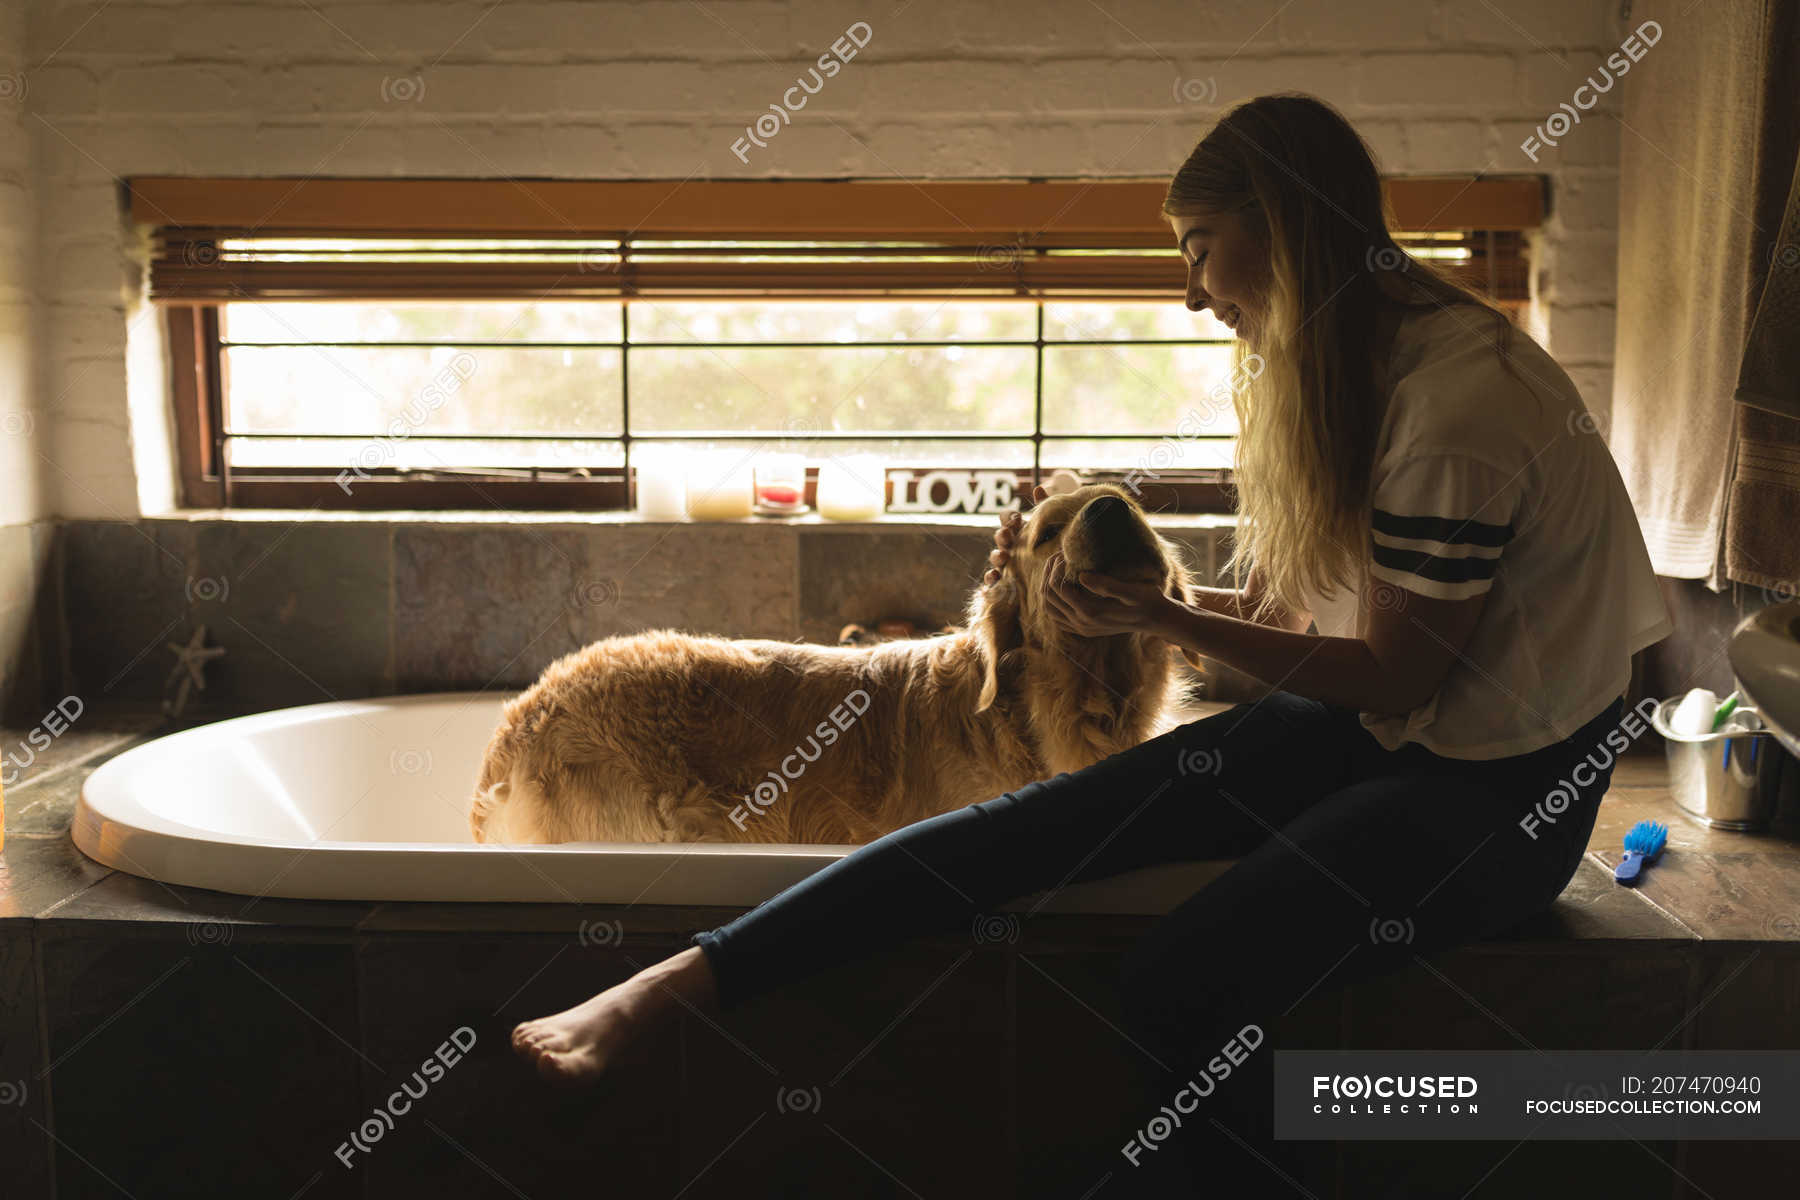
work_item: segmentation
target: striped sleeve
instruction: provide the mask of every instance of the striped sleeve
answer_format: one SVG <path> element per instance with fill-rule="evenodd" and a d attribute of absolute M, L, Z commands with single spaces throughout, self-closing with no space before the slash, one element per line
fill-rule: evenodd
<path fill-rule="evenodd" d="M 1513 535 L 1513 520 L 1519 501 L 1517 480 L 1481 461 L 1457 454 L 1432 454 L 1409 458 L 1386 472 L 1375 485 L 1371 526 L 1371 577 L 1437 599 L 1462 600 L 1482 595 L 1492 587 L 1505 547 Z"/>

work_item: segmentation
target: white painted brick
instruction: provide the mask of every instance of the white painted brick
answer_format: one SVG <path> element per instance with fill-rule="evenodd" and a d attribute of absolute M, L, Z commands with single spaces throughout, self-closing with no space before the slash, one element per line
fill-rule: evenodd
<path fill-rule="evenodd" d="M 1328 47 L 1380 49 L 1427 45 L 1441 39 L 1442 23 L 1437 0 L 1390 0 L 1378 5 L 1346 3 L 1341 0 L 1291 0 L 1279 8 L 1276 20 L 1281 44 L 1297 48 Z"/>
<path fill-rule="evenodd" d="M 1570 364 L 1611 363 L 1614 351 L 1616 318 L 1614 305 L 1608 304 L 1585 304 L 1565 305 L 1552 302 L 1548 306 L 1548 340 L 1545 347 L 1566 367 Z"/>
<path fill-rule="evenodd" d="M 1611 410 L 1613 371 L 1610 367 L 1579 366 L 1564 368 L 1571 380 L 1576 386 L 1586 407 L 1600 419 L 1604 425 Z"/>
<path fill-rule="evenodd" d="M 1497 54 L 1439 53 L 1371 54 L 1359 59 L 1360 80 L 1356 96 L 1361 105 L 1369 107 L 1402 107 L 1423 113 L 1487 110 L 1508 104 L 1513 93 L 1515 71 L 1512 58 Z"/>
<path fill-rule="evenodd" d="M 1284 55 L 1277 57 L 1250 58 L 1245 55 L 1233 58 L 1204 73 L 1217 78 L 1220 103 L 1226 106 L 1266 93 L 1280 91 L 1301 91 L 1315 95 L 1342 111 L 1347 109 L 1355 100 L 1357 67 L 1354 58 L 1338 55 Z"/>
<path fill-rule="evenodd" d="M 122 304 L 47 302 L 44 308 L 45 350 L 52 360 L 109 355 L 123 356 L 126 345 L 126 326 Z"/>
<path fill-rule="evenodd" d="M 1617 292 L 1618 240 L 1616 233 L 1567 235 L 1557 240 L 1554 256 L 1545 273 L 1544 294 L 1553 302 L 1563 304 L 1590 301 L 1612 302 Z"/>
<path fill-rule="evenodd" d="M 27 125 L 22 108 L 14 108 L 9 115 L 0 105 L 0 177 L 15 180 L 28 180 L 35 175 L 35 166 L 32 161 L 31 150 L 35 132 Z M 30 119 L 31 126 L 42 127 L 35 117 Z"/>
<path fill-rule="evenodd" d="M 848 174 L 882 174 L 880 162 L 863 143 L 872 139 L 858 139 L 846 120 L 804 110 L 762 149 L 747 140 L 742 126 L 708 126 L 703 157 L 686 164 L 676 173 L 684 177 L 697 169 L 705 177 L 733 178 L 838 176 Z M 731 148 L 741 140 L 745 162 Z"/>
<path fill-rule="evenodd" d="M 1588 113 L 1581 124 L 1559 139 L 1555 147 L 1543 145 L 1540 127 L 1549 114 L 1543 113 L 1529 120 L 1506 120 L 1494 122 L 1489 134 L 1489 156 L 1501 169 L 1539 172 L 1577 166 L 1616 166 L 1619 160 L 1620 128 L 1617 119 L 1610 114 Z M 1537 160 L 1534 164 L 1522 148 L 1528 138 L 1538 139 L 1534 149 Z"/>
<path fill-rule="evenodd" d="M 132 519 L 138 512 L 135 471 L 131 467 L 131 440 L 125 424 L 125 403 L 122 395 L 116 400 L 117 419 L 104 422 L 61 418 L 49 422 L 46 456 L 54 466 L 44 468 L 43 475 L 51 510 L 61 517 L 77 519 Z"/>
<path fill-rule="evenodd" d="M 1550 198 L 1552 218 L 1566 231 L 1616 230 L 1619 218 L 1619 182 L 1617 170 L 1608 169 L 1569 170 L 1558 173 Z"/>
<path fill-rule="evenodd" d="M 1405 169 L 1412 172 L 1458 172 L 1479 170 L 1488 164 L 1486 130 L 1483 122 L 1476 120 L 1420 120 L 1407 123 Z"/>
<path fill-rule="evenodd" d="M 1410 164 L 1407 125 L 1397 121 L 1362 120 L 1354 122 L 1355 127 L 1373 153 L 1378 170 L 1389 172 L 1415 169 Z"/>
<path fill-rule="evenodd" d="M 0 229 L 36 239 L 36 234 L 34 213 L 36 206 L 34 191 L 29 181 L 10 180 L 0 181 Z"/>
<path fill-rule="evenodd" d="M 112 234 L 123 219 L 118 188 L 112 180 L 96 180 L 73 184 L 46 182 L 40 191 L 39 218 L 36 235 L 46 241 L 75 236 L 93 237 Z"/>
<path fill-rule="evenodd" d="M 56 383 L 53 395 L 54 419 L 109 423 L 115 420 L 127 391 L 127 367 L 122 346 L 119 352 L 110 356 L 58 360 L 52 374 Z"/>
<path fill-rule="evenodd" d="M 1093 91 L 1082 91 L 1083 82 L 1093 87 L 1091 71 L 1106 71 L 1104 64 L 1056 62 L 1033 68 L 1021 64 L 998 62 L 871 62 L 854 65 L 829 83 L 813 101 L 828 100 L 872 115 L 935 112 L 985 114 L 1033 112 L 1065 106 L 1106 108 L 1107 100 Z M 771 102 L 792 80 L 772 77 L 761 103 Z"/>
<path fill-rule="evenodd" d="M 36 135 L 36 154 L 42 178 L 60 185 L 90 186 L 132 173 L 164 172 L 173 149 L 186 137 L 187 119 L 65 116 L 54 120 L 54 128 L 46 125 Z"/>
<path fill-rule="evenodd" d="M 25 62 L 37 63 L 90 13 L 100 15 L 29 80 L 31 108 L 53 122 L 0 123 L 0 171 L 33 169 L 58 191 L 40 191 L 52 384 L 89 369 L 57 427 L 57 454 L 80 466 L 69 482 L 50 477 L 56 502 L 73 515 L 129 515 L 137 504 L 124 397 L 121 292 L 142 283 L 119 229 L 111 176 L 138 173 L 650 177 L 1166 175 L 1229 105 L 1271 90 L 1318 94 L 1351 117 L 1389 171 L 1466 171 L 1503 152 L 1503 169 L 1549 173 L 1558 209 L 1543 236 L 1545 274 L 1535 311 L 1560 358 L 1599 380 L 1610 367 L 1612 310 L 1603 261 L 1613 241 L 1618 123 L 1590 112 L 1577 136 L 1533 167 L 1516 143 L 1617 41 L 1557 52 L 1580 71 L 1568 78 L 1526 37 L 1465 0 L 1399 0 L 1373 7 L 1295 0 L 1283 12 L 1222 0 L 1069 0 L 1065 3 L 896 1 L 887 16 L 854 0 L 552 3 L 392 2 L 197 4 L 156 0 L 66 6 L 42 0 Z M 872 23 L 872 43 L 764 148 L 741 164 L 729 145 L 853 19 Z M 1594 0 L 1497 0 L 1510 16 L 1536 38 L 1572 40 L 1597 17 Z M 426 87 L 419 101 L 383 100 L 381 81 L 420 76 Z"/>
<path fill-rule="evenodd" d="M 197 19 L 204 20 L 205 14 L 192 11 L 202 6 L 182 7 L 111 3 L 54 4 L 36 3 L 30 5 L 31 44 L 39 50 L 38 60 L 53 54 L 55 61 L 79 61 L 92 55 L 125 54 L 143 57 L 169 55 L 186 43 L 193 46 Z"/>
<path fill-rule="evenodd" d="M 1503 0 L 1447 0 L 1447 41 L 1460 45 L 1504 45 L 1531 49 L 1542 48 L 1617 46 L 1616 23 L 1617 0 Z"/>
<path fill-rule="evenodd" d="M 1527 113 L 1541 120 L 1566 102 L 1581 116 L 1581 129 L 1594 122 L 1599 114 L 1616 114 L 1620 107 L 1623 87 L 1628 84 L 1630 74 L 1610 80 L 1604 61 L 1611 48 L 1593 52 L 1573 51 L 1557 56 L 1541 52 L 1526 53 L 1519 61 L 1519 101 Z M 1589 89 L 1580 96 L 1587 108 L 1576 102 L 1576 91 L 1585 85 Z"/>
<path fill-rule="evenodd" d="M 356 40 L 369 42 L 378 52 L 406 47 L 430 52 L 428 58 L 467 63 L 493 61 L 496 55 L 590 59 L 699 58 L 721 55 L 755 57 L 757 48 L 768 54 L 781 48 L 757 22 L 746 19 L 746 12 L 773 8 L 767 5 L 707 5 L 721 20 L 751 38 L 750 47 L 704 14 L 699 5 L 610 3 L 509 3 L 497 6 L 490 2 L 450 6 L 422 5 L 422 13 L 383 4 L 345 14 L 341 24 Z"/>
<path fill-rule="evenodd" d="M 212 64 L 161 64 L 138 66 L 124 66 L 105 74 L 100 81 L 98 105 L 100 111 L 135 116 L 150 114 L 210 113 L 256 104 L 259 86 L 255 71 L 236 66 Z"/>
<path fill-rule="evenodd" d="M 708 127 L 692 122 L 633 123 L 619 138 L 621 156 L 613 168 L 596 171 L 599 178 L 687 178 L 702 162 L 719 161 L 718 136 L 725 132 L 725 126 Z"/>
<path fill-rule="evenodd" d="M 88 113 L 96 111 L 99 105 L 100 87 L 98 79 L 91 68 L 59 59 L 46 65 L 29 68 L 22 76 L 26 101 L 31 111 L 50 117 L 70 113 Z"/>
<path fill-rule="evenodd" d="M 1112 48 L 1131 54 L 1146 44 L 1161 48 L 1224 48 L 1227 53 L 1266 54 L 1278 49 L 1276 27 L 1266 7 L 1235 0 L 1193 0 L 1173 5 L 1164 0 L 1101 0 L 1111 19 Z M 1046 21 L 1056 18 L 1045 16 L 1046 5 L 1009 0 L 1008 5 L 1020 11 L 1020 20 Z M 1081 5 L 1071 3 L 1070 8 L 1078 12 Z"/>

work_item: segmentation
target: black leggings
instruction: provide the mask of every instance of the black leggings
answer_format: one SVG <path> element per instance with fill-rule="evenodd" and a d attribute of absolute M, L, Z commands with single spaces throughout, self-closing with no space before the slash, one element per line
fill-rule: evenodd
<path fill-rule="evenodd" d="M 1621 722 L 1622 697 L 1568 738 L 1527 755 L 1481 761 L 1444 758 L 1413 744 L 1388 752 L 1364 729 L 1353 712 L 1281 691 L 1176 729 L 1095 764 L 914 824 L 867 844 L 720 928 L 698 934 L 726 1010 L 788 982 L 923 933 L 969 930 L 982 912 L 1019 897 L 1160 862 L 1236 858 L 1236 864 L 1165 916 L 1125 958 L 1121 992 L 1129 1035 L 1146 1063 L 1147 1108 L 1130 1126 L 1139 1129 L 1168 1104 L 1188 1113 L 1176 1138 L 1214 1186 L 1240 1166 L 1277 1188 L 1284 1187 L 1256 1157 L 1268 1153 L 1272 1047 L 1264 1043 L 1194 1111 L 1173 1096 L 1247 1024 L 1266 1028 L 1307 994 L 1402 966 L 1416 955 L 1498 934 L 1549 905 L 1568 883 L 1582 858 L 1614 761 L 1606 736 Z M 1166 1177 L 1183 1153 L 1147 1140 L 1105 1166 L 1114 1177 L 1096 1196 L 1181 1193 Z"/>

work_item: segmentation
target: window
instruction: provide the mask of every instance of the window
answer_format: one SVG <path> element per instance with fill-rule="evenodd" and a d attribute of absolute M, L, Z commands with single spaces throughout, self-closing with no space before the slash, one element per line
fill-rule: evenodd
<path fill-rule="evenodd" d="M 199 506 L 624 508 L 630 503 L 631 455 L 648 444 L 798 450 L 813 464 L 849 452 L 871 452 L 893 467 L 979 466 L 1016 471 L 1022 488 L 1059 466 L 1112 478 L 1137 469 L 1158 509 L 1225 509 L 1235 423 L 1229 407 L 1203 401 L 1231 372 L 1229 330 L 1182 307 L 1183 263 L 1157 214 L 1161 183 L 971 184 L 820 183 L 588 184 L 578 182 L 133 179 L 134 215 L 156 226 L 150 296 L 169 310 L 185 503 Z M 1390 203 L 1429 218 L 1402 239 L 1414 253 L 1449 261 L 1502 304 L 1525 300 L 1522 231 L 1537 221 L 1538 182 L 1390 181 Z"/>

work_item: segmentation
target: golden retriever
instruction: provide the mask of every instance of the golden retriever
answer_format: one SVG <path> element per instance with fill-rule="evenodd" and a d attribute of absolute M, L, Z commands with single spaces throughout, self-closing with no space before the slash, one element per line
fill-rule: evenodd
<path fill-rule="evenodd" d="M 1191 600 L 1190 579 L 1178 546 L 1153 531 L 1136 501 L 1123 488 L 1101 483 L 1046 497 L 1026 519 L 1000 579 L 968 600 L 965 626 L 950 634 L 850 647 L 696 636 L 665 629 L 601 640 L 554 661 L 533 686 L 508 703 L 486 750 L 469 815 L 476 842 L 664 842 L 863 843 L 910 823 L 1091 764 L 1175 726 L 1182 689 L 1166 642 L 1136 633 L 1078 638 L 1054 623 L 1042 597 L 1050 554 L 1060 547 L 1068 569 L 1155 582 L 1170 597 Z"/>

